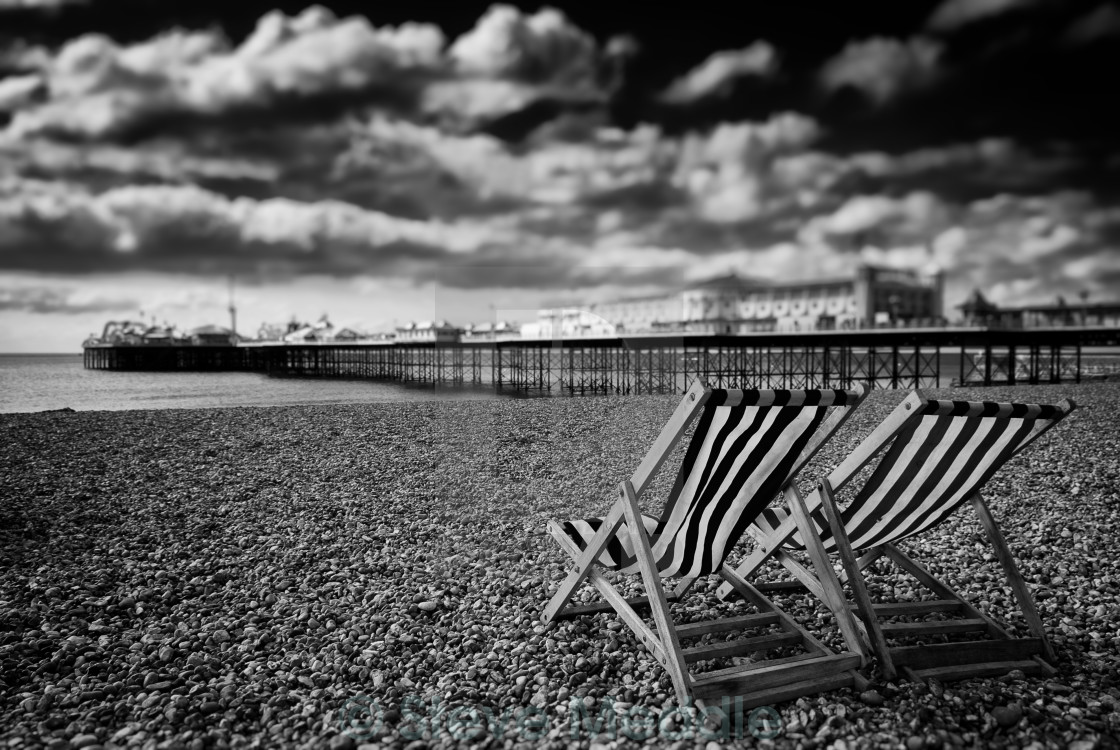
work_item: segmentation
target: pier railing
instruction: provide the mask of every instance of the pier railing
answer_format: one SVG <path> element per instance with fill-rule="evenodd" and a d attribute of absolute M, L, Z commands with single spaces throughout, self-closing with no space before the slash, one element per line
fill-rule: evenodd
<path fill-rule="evenodd" d="M 1087 361 L 1083 357 L 1084 346 L 1120 346 L 1120 329 L 990 331 L 970 327 L 914 331 L 815 332 L 724 336 L 700 335 L 498 341 L 445 344 L 401 343 L 244 344 L 237 346 L 86 346 L 84 362 L 88 369 L 172 371 L 248 371 L 280 377 L 316 377 L 370 379 L 425 385 L 486 386 L 529 392 L 576 394 L 629 393 L 680 393 L 699 377 L 713 387 L 812 388 L 847 388 L 858 382 L 877 388 L 936 388 L 955 384 L 976 385 L 1080 382 L 1087 370 L 1120 372 L 1120 356 L 1115 353 Z"/>

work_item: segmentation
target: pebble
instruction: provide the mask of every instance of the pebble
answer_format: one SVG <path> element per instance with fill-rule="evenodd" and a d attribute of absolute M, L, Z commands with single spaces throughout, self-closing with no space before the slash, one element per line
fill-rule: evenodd
<path fill-rule="evenodd" d="M 1020 705 L 1014 704 L 994 708 L 991 713 L 998 725 L 1004 728 L 1009 728 L 1017 725 L 1023 716 L 1023 711 Z"/>
<path fill-rule="evenodd" d="M 859 697 L 862 702 L 870 706 L 880 706 L 884 704 L 885 700 L 883 696 L 878 692 L 874 690 L 866 690 L 868 691 L 861 692 Z"/>
<path fill-rule="evenodd" d="M 544 529 L 545 519 L 600 515 L 619 477 L 630 476 L 680 400 L 669 397 L 417 403 L 163 412 L 74 413 L 62 428 L 43 415 L 0 415 L 6 465 L 4 497 L 24 526 L 0 529 L 0 634 L 10 711 L 0 716 L 8 747 L 71 748 L 70 739 L 104 731 L 107 745 L 153 750 L 238 747 L 253 737 L 276 747 L 450 747 L 446 734 L 410 739 L 411 699 L 487 707 L 496 713 L 537 707 L 545 719 L 545 738 L 521 746 L 565 746 L 569 703 L 594 718 L 610 698 L 657 709 L 673 703 L 670 683 L 620 619 L 610 614 L 581 617 L 543 630 L 538 619 L 548 594 L 571 567 Z M 983 745 L 1065 747 L 1116 734 L 1120 677 L 1110 659 L 1120 645 L 1120 588 L 1108 530 L 1120 527 L 1120 462 L 1112 417 L 1120 385 L 1093 385 L 935 392 L 936 397 L 1053 401 L 1071 395 L 1083 407 L 991 481 L 989 496 L 1061 660 L 1062 676 L 1046 679 L 1018 674 L 922 689 L 906 681 L 861 693 L 842 690 L 777 705 L 796 740 L 776 739 L 776 746 L 928 748 Z M 961 520 L 906 543 L 916 558 L 1018 631 L 1022 621 L 975 522 Z M 903 392 L 875 391 L 804 475 L 820 476 L 891 410 Z M 742 613 L 742 603 L 717 604 L 702 581 L 674 610 L 696 617 Z M 869 578 L 876 595 L 912 597 L 922 593 L 885 565 Z M 791 615 L 804 623 L 824 622 L 821 607 L 808 597 L 783 597 Z M 648 490 L 650 504 L 672 487 L 673 458 Z M 842 645 L 829 627 L 814 630 L 831 647 Z M 704 740 L 680 746 L 708 750 Z"/>

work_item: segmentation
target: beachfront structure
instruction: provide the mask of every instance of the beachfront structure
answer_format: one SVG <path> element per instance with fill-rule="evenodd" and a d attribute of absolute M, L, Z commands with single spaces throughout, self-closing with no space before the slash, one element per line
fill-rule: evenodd
<path fill-rule="evenodd" d="M 520 338 L 521 334 L 520 328 L 516 325 L 507 321 L 500 321 L 494 323 L 468 324 L 463 331 L 462 338 L 463 342 L 508 340 Z"/>
<path fill-rule="evenodd" d="M 966 324 L 1006 328 L 1025 328 L 1081 326 L 1120 327 L 1120 301 L 1088 303 L 1087 299 L 1071 304 L 1059 296 L 1054 304 L 1011 307 L 1000 307 L 988 301 L 979 290 L 974 290 L 964 303 L 958 304 Z"/>
<path fill-rule="evenodd" d="M 194 345 L 205 346 L 231 346 L 237 344 L 238 338 L 231 330 L 214 325 L 207 325 L 193 329 L 188 336 L 190 343 Z"/>
<path fill-rule="evenodd" d="M 369 335 L 351 327 L 345 327 L 335 332 L 333 340 L 341 342 L 350 342 L 366 340 L 370 339 Z"/>
<path fill-rule="evenodd" d="M 282 340 L 289 343 L 310 342 L 327 342 L 335 340 L 336 335 L 333 324 L 324 316 L 314 324 L 305 324 L 294 328 L 289 323 L 289 330 L 284 335 Z"/>
<path fill-rule="evenodd" d="M 679 329 L 685 319 L 683 294 L 671 294 L 669 295 L 636 297 L 618 301 L 597 303 L 589 305 L 589 311 L 615 325 L 619 333 L 674 330 Z"/>
<path fill-rule="evenodd" d="M 522 339 L 562 339 L 592 337 L 613 337 L 619 334 L 617 325 L 593 311 L 576 308 L 540 309 L 537 321 L 523 324 L 520 331 Z"/>
<path fill-rule="evenodd" d="M 396 332 L 396 341 L 404 343 L 454 343 L 459 341 L 461 330 L 446 320 L 438 321 L 424 321 L 419 323 L 411 322 L 405 326 L 397 327 Z"/>
<path fill-rule="evenodd" d="M 891 326 L 935 325 L 943 321 L 943 277 L 941 272 L 926 274 L 909 270 L 862 266 L 853 277 L 788 283 L 773 283 L 732 274 L 711 279 L 662 297 L 648 297 L 590 305 L 589 310 L 628 333 L 678 330 L 697 333 L 730 334 L 776 331 L 801 331 L 869 328 Z"/>

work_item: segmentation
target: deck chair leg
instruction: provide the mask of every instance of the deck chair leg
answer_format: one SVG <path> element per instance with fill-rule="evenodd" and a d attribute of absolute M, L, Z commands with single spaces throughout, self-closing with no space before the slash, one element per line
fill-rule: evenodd
<path fill-rule="evenodd" d="M 820 497 L 824 513 L 830 527 L 839 557 L 845 572 L 871 648 L 878 657 L 882 671 L 888 680 L 893 680 L 896 674 L 885 639 L 883 635 L 862 575 L 862 569 L 855 557 L 839 510 L 836 504 L 831 485 L 826 478 L 819 483 L 817 491 Z M 868 564 L 879 556 L 877 554 L 868 559 Z"/>
<path fill-rule="evenodd" d="M 796 521 L 809 556 L 813 563 L 822 590 L 824 602 L 832 612 L 849 650 L 860 655 L 865 664 L 868 654 L 844 595 L 835 571 L 799 491 L 791 482 L 786 493 L 789 499 L 789 507 Z"/>
<path fill-rule="evenodd" d="M 641 573 L 654 620 L 666 657 L 666 666 L 679 701 L 682 706 L 689 702 L 692 696 L 691 683 L 677 633 L 673 625 L 663 588 L 643 522 L 635 491 L 629 480 L 620 483 L 620 494 L 623 502 L 626 521 L 630 528 L 635 554 Z"/>
<path fill-rule="evenodd" d="M 1025 582 L 1018 570 L 1015 560 L 997 523 L 979 493 L 971 498 L 972 504 L 992 543 L 1032 635 L 1041 639 L 1045 656 L 1052 664 L 1057 661 L 1045 631 L 1043 623 Z"/>
<path fill-rule="evenodd" d="M 559 588 L 550 601 L 542 616 L 542 622 L 547 626 L 553 625 L 557 617 L 593 568 L 595 562 L 617 532 L 622 523 L 624 515 L 624 503 L 616 502 L 606 517 L 602 526 L 584 551 L 577 558 L 574 554 L 575 567 L 561 583 Z"/>

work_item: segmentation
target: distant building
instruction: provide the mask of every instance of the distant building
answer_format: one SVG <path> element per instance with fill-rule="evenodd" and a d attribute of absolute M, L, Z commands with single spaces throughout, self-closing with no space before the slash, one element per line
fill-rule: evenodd
<path fill-rule="evenodd" d="M 193 329 L 188 336 L 190 343 L 196 345 L 226 346 L 235 345 L 237 342 L 237 336 L 229 329 L 213 325 L 208 325 Z"/>
<path fill-rule="evenodd" d="M 668 329 L 679 329 L 681 321 L 685 320 L 684 309 L 684 301 L 681 294 L 640 297 L 611 302 L 595 303 L 588 306 L 589 311 L 614 325 L 619 333 L 634 332 L 649 332 Z"/>
<path fill-rule="evenodd" d="M 418 323 L 410 323 L 396 329 L 396 342 L 401 343 L 454 343 L 459 341 L 461 330 L 445 320 L 439 321 L 426 321 Z"/>
<path fill-rule="evenodd" d="M 171 345 L 177 342 L 177 336 L 175 330 L 169 327 L 164 327 L 152 326 L 145 331 L 142 338 L 144 344 L 151 345 Z"/>
<path fill-rule="evenodd" d="M 673 330 L 727 334 L 772 331 L 824 330 L 909 325 L 936 325 L 943 321 L 942 299 L 943 281 L 941 274 L 924 275 L 911 271 L 863 266 L 854 277 L 789 283 L 775 283 L 729 274 L 694 285 L 674 294 L 590 305 L 589 310 L 618 327 L 621 332 L 631 333 Z"/>
<path fill-rule="evenodd" d="M 329 342 L 335 340 L 335 330 L 325 314 L 319 321 L 313 324 L 300 324 L 294 320 L 288 324 L 287 330 L 282 337 L 283 341 L 289 343 Z"/>
<path fill-rule="evenodd" d="M 537 322 L 522 324 L 520 337 L 528 339 L 538 339 L 594 337 L 616 337 L 619 333 L 618 326 L 594 312 L 577 308 L 560 309 L 539 311 Z"/>
<path fill-rule="evenodd" d="M 988 301 L 979 290 L 975 290 L 965 301 L 957 306 L 961 311 L 965 324 L 1001 328 L 1027 328 L 1080 326 L 1091 327 L 1095 326 L 1112 327 L 1120 326 L 1120 301 L 1089 304 L 1087 300 L 1072 304 L 1068 303 L 1060 296 L 1054 304 L 1000 307 Z"/>
<path fill-rule="evenodd" d="M 334 333 L 334 341 L 353 342 L 369 339 L 368 335 L 350 327 L 346 327 Z"/>
<path fill-rule="evenodd" d="M 509 322 L 501 321 L 493 323 L 468 324 L 462 332 L 462 341 L 491 341 L 515 339 L 521 337 L 520 328 Z"/>

